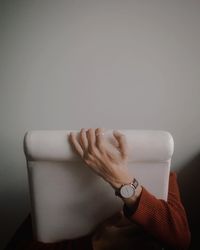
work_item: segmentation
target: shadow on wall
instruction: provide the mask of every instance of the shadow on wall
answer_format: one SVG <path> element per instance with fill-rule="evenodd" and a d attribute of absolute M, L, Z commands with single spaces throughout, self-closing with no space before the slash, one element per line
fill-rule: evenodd
<path fill-rule="evenodd" d="M 199 245 L 200 221 L 200 204 L 199 200 L 200 188 L 200 152 L 199 154 L 195 156 L 192 160 L 183 166 L 178 175 L 178 180 L 180 188 L 182 201 L 185 207 L 191 231 L 192 239 L 191 244 L 191 248 L 189 249 L 197 249 L 198 243 Z"/>

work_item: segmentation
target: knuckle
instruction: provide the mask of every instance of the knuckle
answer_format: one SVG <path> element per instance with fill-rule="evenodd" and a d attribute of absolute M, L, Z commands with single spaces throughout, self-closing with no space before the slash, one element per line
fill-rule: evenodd
<path fill-rule="evenodd" d="M 80 132 L 81 136 L 83 133 L 84 131 L 85 133 L 85 129 L 83 127 Z"/>
<path fill-rule="evenodd" d="M 102 128 L 97 128 L 96 131 L 96 133 L 100 133 L 103 132 Z"/>

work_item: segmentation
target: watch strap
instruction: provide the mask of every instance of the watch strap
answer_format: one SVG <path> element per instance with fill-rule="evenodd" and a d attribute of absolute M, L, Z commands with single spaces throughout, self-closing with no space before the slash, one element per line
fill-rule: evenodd
<path fill-rule="evenodd" d="M 135 190 L 137 188 L 139 184 L 137 180 L 134 178 L 132 183 L 130 183 L 134 186 Z"/>

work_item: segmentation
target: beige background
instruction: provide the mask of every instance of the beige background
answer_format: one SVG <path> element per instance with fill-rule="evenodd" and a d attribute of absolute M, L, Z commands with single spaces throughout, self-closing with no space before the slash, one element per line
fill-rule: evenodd
<path fill-rule="evenodd" d="M 199 159 L 200 133 L 199 93 L 200 89 L 200 1 L 196 0 L 122 0 L 56 0 L 58 1 L 3 0 L 0 7 L 0 50 L 0 148 L 0 203 L 0 228 L 0 248 L 4 246 L 29 211 L 26 165 L 22 146 L 23 136 L 27 130 L 38 129 L 76 129 L 94 127 L 133 129 L 160 129 L 169 131 L 173 135 L 175 142 L 175 150 L 171 168 L 180 173 L 180 182 L 182 195 L 192 224 L 199 222 L 198 211 L 191 193 L 199 191 L 197 163 Z"/>

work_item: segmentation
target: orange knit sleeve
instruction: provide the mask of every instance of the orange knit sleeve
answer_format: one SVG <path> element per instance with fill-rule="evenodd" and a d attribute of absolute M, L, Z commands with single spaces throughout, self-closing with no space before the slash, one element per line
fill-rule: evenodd
<path fill-rule="evenodd" d="M 158 199 L 149 192 L 143 187 L 143 188 L 137 208 L 135 212 L 131 215 L 130 219 L 142 226 L 144 230 L 148 232 L 165 245 L 174 249 L 188 249 L 189 247 L 191 236 L 187 219 L 186 213 L 181 201 L 177 180 L 177 176 L 175 172 L 170 173 L 169 182 L 168 200 L 166 201 Z"/>

